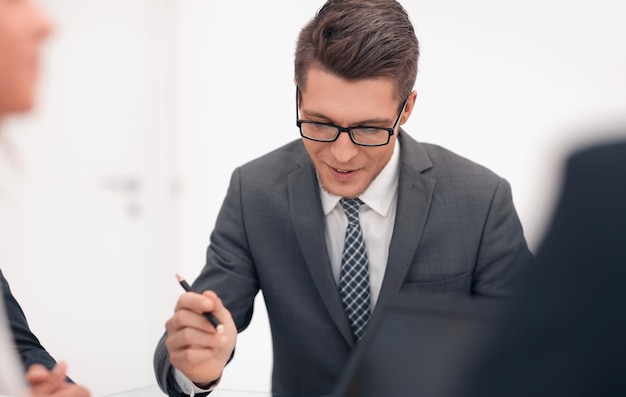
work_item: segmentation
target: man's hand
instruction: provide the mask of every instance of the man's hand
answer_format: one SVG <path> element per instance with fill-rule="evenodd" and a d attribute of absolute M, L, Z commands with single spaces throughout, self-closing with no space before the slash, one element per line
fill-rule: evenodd
<path fill-rule="evenodd" d="M 223 305 L 220 298 L 213 291 L 206 291 L 202 294 L 188 292 L 181 295 L 177 303 L 174 314 L 166 323 L 167 338 L 165 344 L 168 351 L 171 364 L 200 387 L 204 386 L 220 378 L 224 368 L 234 349 L 237 336 L 237 330 L 230 313 Z M 206 312 L 211 312 L 221 322 L 217 329 L 202 315 Z"/>
<path fill-rule="evenodd" d="M 27 391 L 32 397 L 90 397 L 90 391 L 81 385 L 66 382 L 67 365 L 61 361 L 50 371 L 42 365 L 38 364 L 31 365 L 26 374 L 26 379 L 30 386 Z"/>

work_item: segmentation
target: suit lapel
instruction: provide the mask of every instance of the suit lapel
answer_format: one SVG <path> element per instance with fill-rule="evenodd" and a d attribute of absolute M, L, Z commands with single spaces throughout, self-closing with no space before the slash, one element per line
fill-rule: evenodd
<path fill-rule="evenodd" d="M 288 177 L 289 202 L 294 231 L 307 266 L 322 300 L 331 317 L 349 345 L 354 345 L 352 332 L 339 295 L 337 286 L 333 277 L 325 240 L 324 225 L 323 212 L 320 199 L 318 183 L 314 168 L 306 156 L 307 161 L 302 163 L 300 168 Z"/>
<path fill-rule="evenodd" d="M 400 290 L 417 249 L 426 221 L 430 207 L 435 185 L 434 180 L 421 173 L 433 166 L 422 145 L 415 141 L 402 131 L 399 138 L 401 143 L 400 170 L 397 207 L 395 221 L 385 274 L 380 293 L 379 302 L 395 294 Z"/>

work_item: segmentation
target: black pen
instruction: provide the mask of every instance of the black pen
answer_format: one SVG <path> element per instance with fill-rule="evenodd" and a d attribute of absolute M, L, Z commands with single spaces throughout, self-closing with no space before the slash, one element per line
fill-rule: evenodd
<path fill-rule="evenodd" d="M 217 330 L 220 325 L 220 323 L 218 319 L 210 312 L 204 312 L 203 314 L 207 320 L 211 322 L 211 323 L 216 329 Z M 181 275 L 176 274 L 176 276 L 180 284 L 186 292 L 194 292 L 191 288 L 190 286 L 185 279 L 180 276 Z"/>

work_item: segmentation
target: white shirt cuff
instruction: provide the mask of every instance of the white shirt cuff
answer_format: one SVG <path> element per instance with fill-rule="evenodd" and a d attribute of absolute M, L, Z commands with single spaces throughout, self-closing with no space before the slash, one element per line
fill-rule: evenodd
<path fill-rule="evenodd" d="M 177 383 L 183 393 L 187 394 L 191 397 L 198 393 L 206 393 L 214 390 L 219 383 L 220 378 L 212 384 L 208 389 L 204 389 L 200 388 L 180 371 L 174 367 L 174 376 Z"/>

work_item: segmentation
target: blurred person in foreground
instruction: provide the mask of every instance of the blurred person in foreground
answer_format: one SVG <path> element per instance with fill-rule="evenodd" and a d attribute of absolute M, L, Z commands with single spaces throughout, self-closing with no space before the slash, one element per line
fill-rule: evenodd
<path fill-rule="evenodd" d="M 457 397 L 483 397 L 626 396 L 624 373 L 626 366 L 626 316 L 623 309 L 626 304 L 626 290 L 623 285 L 626 274 L 626 139 L 590 144 L 571 153 L 566 162 L 561 192 L 551 221 L 537 252 L 536 263 L 520 274 L 518 290 L 503 307 L 501 318 L 489 335 L 488 342 L 465 379 L 453 382 L 454 392 L 439 395 Z M 626 127 L 619 135 L 626 137 Z"/>
<path fill-rule="evenodd" d="M 50 22 L 32 0 L 0 0 L 0 129 L 4 119 L 9 116 L 30 111 L 35 103 L 40 52 L 43 40 L 50 34 L 52 27 Z M 44 348 L 30 329 L 20 305 L 12 294 L 5 276 L 0 271 L 0 282 L 4 307 L 12 335 L 24 367 L 20 372 L 27 371 L 25 376 L 28 386 L 26 393 L 35 396 L 86 397 L 91 394 L 85 387 L 75 384 L 66 376 L 67 366 L 64 362 L 57 363 L 54 359 Z"/>
<path fill-rule="evenodd" d="M 367 330 L 368 320 L 379 304 L 403 290 L 423 294 L 455 294 L 460 296 L 505 297 L 518 270 L 532 260 L 507 181 L 484 167 L 436 145 L 417 142 L 402 128 L 416 106 L 415 84 L 419 50 L 413 26 L 404 8 L 394 0 L 329 0 L 300 32 L 295 55 L 294 135 L 300 138 L 236 169 L 212 233 L 204 267 L 191 286 L 195 292 L 182 293 L 155 352 L 155 373 L 161 389 L 172 396 L 206 393 L 215 388 L 235 350 L 237 334 L 246 328 L 251 320 L 256 293 L 263 291 L 273 338 L 272 392 L 279 393 L 330 395 L 351 354 Z M 272 122 L 255 120 L 236 128 L 245 133 L 272 134 Z M 201 313 L 211 311 L 222 324 L 215 329 Z"/>

